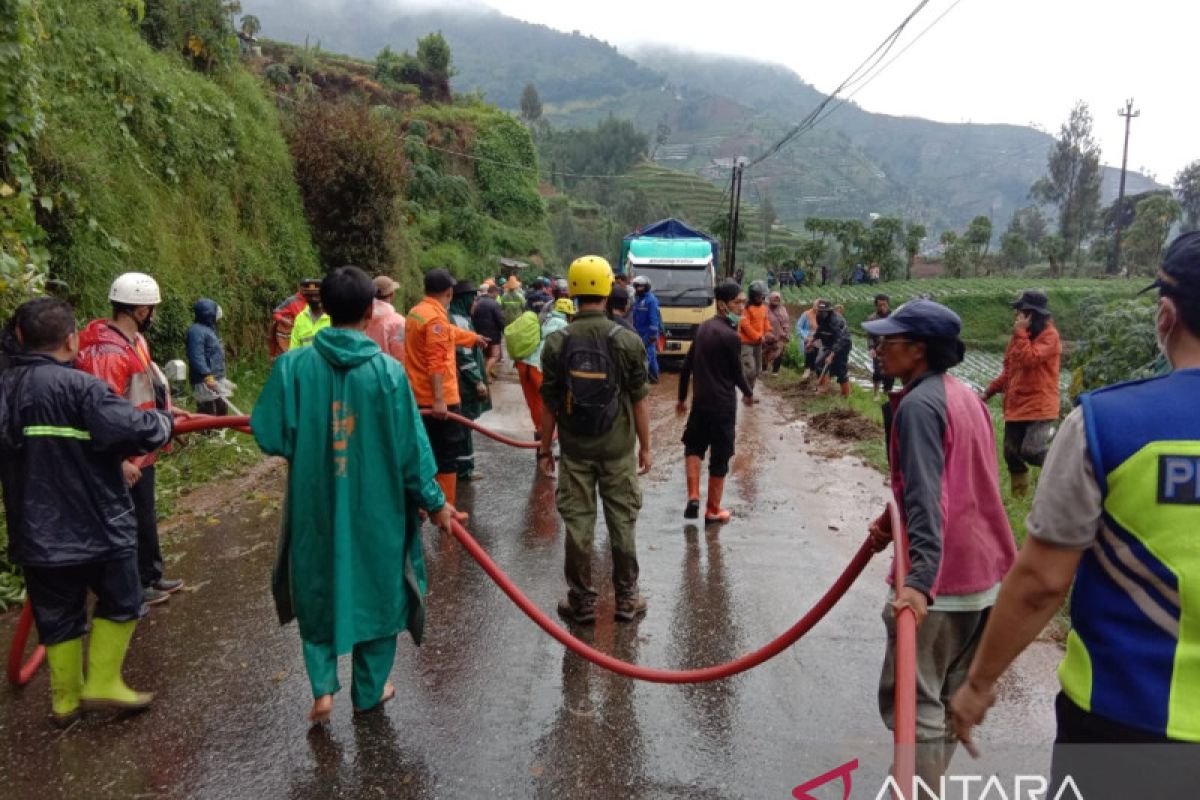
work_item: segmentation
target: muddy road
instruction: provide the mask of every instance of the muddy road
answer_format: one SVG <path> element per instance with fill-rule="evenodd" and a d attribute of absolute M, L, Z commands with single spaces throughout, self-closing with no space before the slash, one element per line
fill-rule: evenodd
<path fill-rule="evenodd" d="M 567 654 L 514 607 L 453 539 L 423 528 L 430 579 L 427 641 L 420 649 L 402 637 L 393 677 L 399 695 L 382 713 L 353 719 L 346 689 L 327 728 L 310 731 L 304 717 L 311 701 L 295 627 L 278 627 L 267 586 L 278 520 L 282 470 L 268 462 L 240 480 L 206 486 L 180 503 L 188 510 L 163 529 L 172 574 L 188 579 L 189 589 L 151 612 L 138 630 L 125 671 L 131 685 L 158 693 L 151 711 L 115 722 L 90 717 L 63 733 L 51 727 L 46 669 L 24 690 L 0 689 L 0 798 L 681 798 L 790 797 L 792 787 L 856 757 L 863 765 L 853 797 L 874 797 L 887 764 L 890 735 L 878 720 L 876 689 L 884 644 L 882 610 L 889 558 L 877 557 L 843 602 L 801 643 L 748 674 L 713 684 L 679 687 L 630 682 Z M 613 624 L 611 587 L 606 584 L 590 643 L 625 660 L 671 669 L 701 666 L 729 660 L 772 639 L 809 608 L 847 563 L 888 495 L 882 476 L 853 459 L 809 456 L 803 421 L 792 421 L 769 391 L 753 409 L 739 408 L 738 452 L 725 494 L 735 520 L 722 528 L 685 524 L 681 426 L 673 411 L 675 377 L 667 374 L 653 396 L 654 471 L 642 480 L 645 500 L 637 535 L 648 615 L 636 625 Z M 460 505 L 473 512 L 470 530 L 540 607 L 551 611 L 562 593 L 562 527 L 553 508 L 553 482 L 535 477 L 533 452 L 511 450 L 476 436 L 478 470 L 484 478 L 460 491 Z M 1043 752 L 1053 736 L 1052 703 L 1057 645 L 1043 641 L 1023 657 L 982 736 L 983 746 L 1013 744 Z M 527 438 L 531 425 L 515 382 L 496 386 L 497 410 L 481 421 L 503 432 Z M 600 526 L 596 576 L 610 574 L 604 534 Z M 6 654 L 16 615 L 0 616 L 0 641 Z"/>

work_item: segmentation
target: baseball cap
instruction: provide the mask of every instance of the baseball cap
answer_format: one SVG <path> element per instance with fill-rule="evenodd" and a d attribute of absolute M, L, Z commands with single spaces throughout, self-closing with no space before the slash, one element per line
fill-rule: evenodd
<path fill-rule="evenodd" d="M 940 338 L 957 337 L 961 331 L 961 318 L 954 312 L 945 306 L 930 300 L 919 299 L 903 304 L 888 317 L 863 323 L 863 328 L 872 335 L 883 336 L 903 334 L 919 337 Z"/>
<path fill-rule="evenodd" d="M 373 279 L 377 297 L 385 297 L 394 294 L 400 285 L 390 277 L 385 275 L 380 275 Z"/>
<path fill-rule="evenodd" d="M 1156 280 L 1144 289 L 1141 293 L 1157 288 L 1164 293 L 1200 297 L 1200 231 L 1193 231 L 1179 235 L 1166 250 Z"/>
<path fill-rule="evenodd" d="M 453 288 L 456 282 L 453 276 L 447 271 L 443 269 L 435 269 L 430 271 L 425 275 L 424 284 L 425 290 L 427 294 L 437 294 Z"/>

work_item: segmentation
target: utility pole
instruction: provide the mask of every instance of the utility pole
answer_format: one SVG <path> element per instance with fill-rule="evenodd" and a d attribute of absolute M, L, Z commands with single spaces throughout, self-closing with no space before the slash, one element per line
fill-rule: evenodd
<path fill-rule="evenodd" d="M 725 248 L 725 276 L 729 278 L 733 274 L 731 241 L 733 236 L 733 222 L 738 182 L 738 161 L 734 157 L 731 173 L 731 182 L 729 192 L 730 202 L 727 220 L 727 231 L 724 244 Z"/>
<path fill-rule="evenodd" d="M 735 160 L 735 180 L 732 211 L 730 219 L 729 231 L 730 244 L 727 277 L 733 277 L 736 272 L 737 233 L 740 215 L 740 200 L 745 159 L 739 158 Z"/>
<path fill-rule="evenodd" d="M 1140 116 L 1140 110 L 1134 111 L 1133 106 L 1133 99 L 1128 99 L 1125 108 L 1118 110 L 1118 115 L 1125 119 L 1125 132 L 1123 158 L 1120 176 L 1116 218 L 1115 222 L 1116 226 L 1114 249 L 1113 268 L 1115 274 L 1119 274 L 1121 269 L 1121 235 L 1124 212 L 1123 201 L 1125 193 L 1125 187 L 1131 120 Z"/>

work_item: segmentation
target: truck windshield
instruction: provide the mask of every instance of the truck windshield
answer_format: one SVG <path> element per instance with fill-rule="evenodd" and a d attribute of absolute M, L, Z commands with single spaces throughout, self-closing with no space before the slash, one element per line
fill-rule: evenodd
<path fill-rule="evenodd" d="M 711 267 L 651 266 L 640 265 L 635 268 L 635 275 L 643 275 L 650 279 L 652 288 L 661 304 L 705 307 L 713 301 L 713 281 Z"/>

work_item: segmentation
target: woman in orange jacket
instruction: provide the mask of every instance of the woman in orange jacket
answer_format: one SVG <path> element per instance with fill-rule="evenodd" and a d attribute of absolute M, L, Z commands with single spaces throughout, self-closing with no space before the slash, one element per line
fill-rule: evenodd
<path fill-rule="evenodd" d="M 1016 312 L 1012 337 L 1006 349 L 1001 373 L 987 388 L 983 396 L 985 400 L 998 393 L 1004 393 L 1004 456 L 1009 472 L 1013 496 L 1022 497 L 1028 492 L 1028 465 L 1042 466 L 1060 409 L 1059 379 L 1062 350 L 1060 337 L 1051 319 L 1047 296 L 1039 291 L 1029 290 L 1012 305 Z"/>

